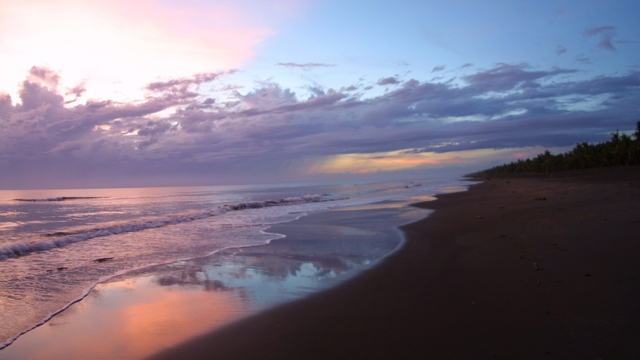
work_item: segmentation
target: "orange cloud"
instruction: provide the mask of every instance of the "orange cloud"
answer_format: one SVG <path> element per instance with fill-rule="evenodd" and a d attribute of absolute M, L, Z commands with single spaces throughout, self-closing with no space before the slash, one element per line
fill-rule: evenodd
<path fill-rule="evenodd" d="M 415 149 L 406 149 L 388 152 L 342 154 L 323 159 L 309 168 L 307 173 L 312 174 L 366 173 L 383 172 L 418 169 L 441 165 L 454 164 L 467 164 L 481 160 L 496 159 L 504 159 L 504 161 L 512 161 L 524 154 L 537 154 L 543 150 L 537 147 L 536 148 L 480 149 L 475 150 L 455 151 L 443 153 L 429 152 L 420 152 Z"/>

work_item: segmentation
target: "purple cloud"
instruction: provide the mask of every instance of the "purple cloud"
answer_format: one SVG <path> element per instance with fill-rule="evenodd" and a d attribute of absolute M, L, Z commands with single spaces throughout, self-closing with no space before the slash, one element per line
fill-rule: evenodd
<path fill-rule="evenodd" d="M 597 27 L 592 27 L 584 31 L 584 36 L 589 37 L 600 36 L 601 40 L 597 46 L 607 50 L 614 51 L 617 49 L 613 46 L 612 41 L 613 37 L 616 36 L 615 27 L 611 26 L 601 26 Z"/>
<path fill-rule="evenodd" d="M 442 71 L 447 67 L 444 65 L 440 65 L 442 66 L 436 66 L 432 69 L 431 73 Z"/>
<path fill-rule="evenodd" d="M 55 89 L 60 81 L 60 77 L 57 73 L 52 70 L 48 68 L 44 67 L 33 66 L 29 72 L 29 77 L 30 81 L 37 82 L 44 84 L 50 88 Z"/>
<path fill-rule="evenodd" d="M 217 79 L 222 76 L 235 73 L 235 70 L 230 70 L 225 72 L 207 73 L 197 74 L 190 78 L 182 78 L 165 81 L 152 82 L 145 87 L 150 93 L 163 94 L 172 94 L 177 97 L 186 98 L 193 97 L 198 95 L 194 90 L 190 90 L 193 85 L 197 86 L 203 83 L 210 82 Z"/>
<path fill-rule="evenodd" d="M 68 89 L 64 96 L 68 96 L 71 95 L 76 96 L 72 99 L 67 101 L 65 101 L 65 105 L 70 104 L 77 101 L 83 95 L 86 90 L 84 82 L 72 88 Z"/>
<path fill-rule="evenodd" d="M 277 63 L 276 65 L 285 67 L 294 68 L 299 68 L 303 70 L 308 71 L 314 68 L 323 67 L 332 67 L 336 66 L 335 64 L 313 63 L 295 63 L 289 62 L 287 63 Z"/>
<path fill-rule="evenodd" d="M 0 93 L 0 116 L 2 116 L 8 113 L 13 110 L 12 100 L 10 95 L 2 93 Z"/>
<path fill-rule="evenodd" d="M 383 78 L 379 80 L 378 79 L 377 85 L 383 86 L 388 85 L 393 85 L 398 84 L 401 82 L 395 77 L 386 77 L 388 78 Z"/>
<path fill-rule="evenodd" d="M 77 98 L 82 96 L 86 90 L 84 82 L 72 88 L 68 89 L 67 93 L 64 95 L 75 95 L 76 97 Z"/>
<path fill-rule="evenodd" d="M 0 182 L 5 187 L 44 186 L 40 179 L 47 177 L 46 186 L 108 186 L 199 184 L 245 180 L 249 183 L 257 173 L 264 179 L 293 179 L 310 159 L 347 153 L 367 153 L 408 149 L 426 149 L 440 152 L 532 146 L 572 146 L 575 142 L 604 140 L 608 131 L 631 129 L 640 115 L 636 104 L 640 93 L 640 71 L 618 76 L 602 76 L 585 80 L 567 80 L 565 76 L 576 72 L 571 69 L 534 69 L 524 64 L 499 64 L 460 78 L 458 82 L 432 82 L 413 79 L 403 82 L 391 77 L 397 86 L 382 95 L 371 97 L 348 90 L 309 88 L 314 96 L 302 99 L 293 91 L 274 83 L 260 83 L 257 88 L 243 93 L 236 91 L 221 97 L 200 92 L 197 85 L 209 81 L 224 81 L 221 74 L 200 75 L 150 84 L 146 98 L 134 103 L 117 103 L 110 101 L 93 101 L 73 106 L 66 104 L 56 88 L 56 73 L 39 70 L 30 72 L 19 92 L 21 104 L 14 105 L 9 95 L 0 94 Z M 177 110 L 166 115 L 169 108 Z"/>
<path fill-rule="evenodd" d="M 511 89 L 515 87 L 535 87 L 539 85 L 534 81 L 544 78 L 561 74 L 575 73 L 575 70 L 557 69 L 549 71 L 528 71 L 526 64 L 513 65 L 503 64 L 499 64 L 492 69 L 478 72 L 475 74 L 463 77 L 465 81 L 474 86 L 493 91 L 497 91 Z"/>

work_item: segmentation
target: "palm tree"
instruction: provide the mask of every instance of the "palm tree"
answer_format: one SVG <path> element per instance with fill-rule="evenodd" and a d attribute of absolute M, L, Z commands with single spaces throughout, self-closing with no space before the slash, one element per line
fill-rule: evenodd
<path fill-rule="evenodd" d="M 564 154 L 553 155 L 547 150 L 542 154 L 538 155 L 532 159 L 523 160 L 519 159 L 515 162 L 492 168 L 483 172 L 488 174 L 505 173 L 538 172 L 546 172 L 599 167 L 640 165 L 640 120 L 636 124 L 636 130 L 632 136 L 625 134 L 621 134 L 617 131 L 611 134 L 611 139 L 610 141 L 592 145 L 585 142 L 579 143 L 570 151 Z"/>

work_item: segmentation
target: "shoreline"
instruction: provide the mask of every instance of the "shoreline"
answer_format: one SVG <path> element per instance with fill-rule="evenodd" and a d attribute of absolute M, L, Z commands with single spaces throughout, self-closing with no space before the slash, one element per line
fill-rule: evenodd
<path fill-rule="evenodd" d="M 640 276 L 640 244 L 637 240 L 640 229 L 640 167 L 630 167 L 549 175 L 475 178 L 485 182 L 470 187 L 468 192 L 439 195 L 437 201 L 416 206 L 437 210 L 425 219 L 402 227 L 406 240 L 404 246 L 367 272 L 327 290 L 250 317 L 151 357 L 152 359 L 185 358 L 397 358 L 431 357 L 436 358 L 636 358 L 640 356 L 640 290 L 637 286 Z"/>
<path fill-rule="evenodd" d="M 397 250 L 404 241 L 404 235 L 396 228 L 408 219 L 417 219 L 426 215 L 427 211 L 406 206 L 407 199 L 317 213 L 289 222 L 272 225 L 266 232 L 277 234 L 277 238 L 264 244 L 222 249 L 211 255 L 140 268 L 98 284 L 82 300 L 71 304 L 40 326 L 19 337 L 15 343 L 0 352 L 1 359 L 34 358 L 71 358 L 82 356 L 101 358 L 141 358 L 197 335 L 253 315 L 280 303 L 304 297 L 351 278 Z M 133 327 L 142 330 L 139 334 L 131 333 Z"/>

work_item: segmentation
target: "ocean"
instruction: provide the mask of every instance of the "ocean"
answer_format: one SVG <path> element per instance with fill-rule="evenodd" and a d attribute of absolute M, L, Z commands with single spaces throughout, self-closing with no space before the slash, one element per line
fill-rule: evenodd
<path fill-rule="evenodd" d="M 304 184 L 237 186 L 44 190 L 0 190 L 0 349 L 7 347 L 21 335 L 45 323 L 70 306 L 86 297 L 93 288 L 114 278 L 146 269 L 209 256 L 226 249 L 265 244 L 284 235 L 266 231 L 271 226 L 291 222 L 308 214 L 368 205 L 396 199 L 403 199 L 437 194 L 464 183 L 456 180 L 423 181 L 365 184 Z"/>

